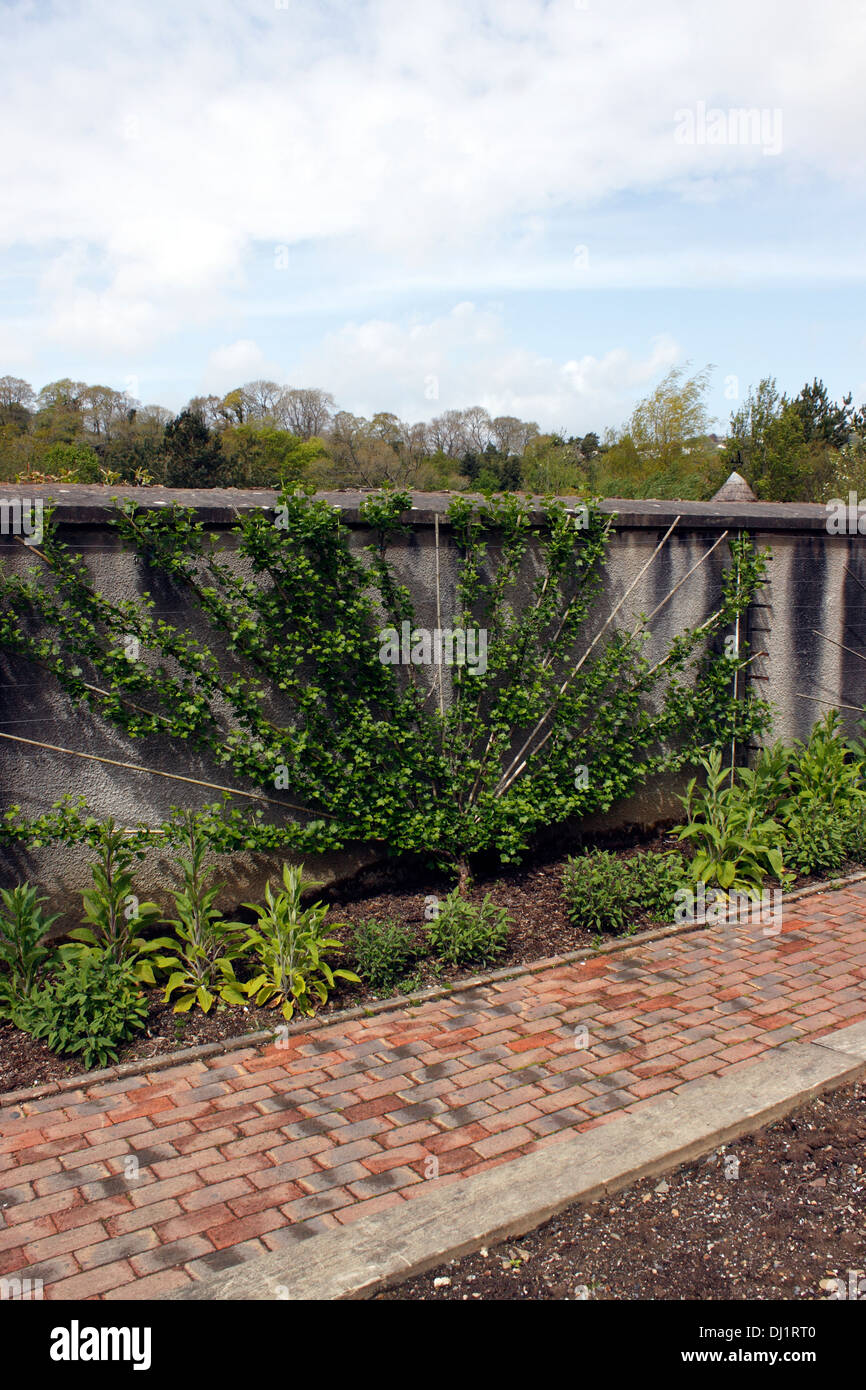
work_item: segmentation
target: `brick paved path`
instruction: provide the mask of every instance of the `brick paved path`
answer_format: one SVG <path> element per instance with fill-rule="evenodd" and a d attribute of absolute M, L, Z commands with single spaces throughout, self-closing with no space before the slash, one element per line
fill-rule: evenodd
<path fill-rule="evenodd" d="M 567 1137 L 692 1080 L 736 1066 L 746 1069 L 766 1049 L 866 1018 L 866 883 L 786 906 L 781 934 L 767 937 L 759 925 L 706 930 L 488 985 L 423 1004 L 289 1036 L 288 1046 L 252 1047 L 108 1084 L 99 1084 L 0 1109 L 0 1275 L 42 1279 L 47 1298 L 148 1297 L 419 1194 Z"/>

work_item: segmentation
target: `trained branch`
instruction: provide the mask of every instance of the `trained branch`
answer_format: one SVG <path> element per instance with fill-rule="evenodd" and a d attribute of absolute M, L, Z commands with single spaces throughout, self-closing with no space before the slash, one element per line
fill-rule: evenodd
<path fill-rule="evenodd" d="M 557 695 L 531 732 L 500 779 L 494 794 L 498 799 L 513 779 L 511 775 L 551 714 L 555 711 L 564 693 L 575 678 L 599 641 L 643 576 L 666 543 L 681 518 L 677 516 L 652 554 L 614 608 L 585 652 L 561 686 Z M 521 770 L 525 764 L 525 760 L 521 765 Z"/>
<path fill-rule="evenodd" d="M 0 738 L 84 759 L 182 782 L 277 806 L 283 809 L 295 810 L 307 815 L 329 815 L 325 812 L 313 812 L 308 808 L 281 801 L 258 794 L 231 788 L 201 780 L 146 767 L 124 761 L 110 759 L 103 756 L 86 753 L 35 740 L 0 732 Z"/>

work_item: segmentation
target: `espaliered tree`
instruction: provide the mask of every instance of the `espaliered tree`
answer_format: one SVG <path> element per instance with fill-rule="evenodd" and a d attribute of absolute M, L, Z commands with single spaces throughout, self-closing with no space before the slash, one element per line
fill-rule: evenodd
<path fill-rule="evenodd" d="M 744 538 L 720 537 L 689 574 L 727 539 L 729 556 L 713 611 L 699 627 L 680 633 L 652 665 L 644 653 L 652 621 L 688 576 L 648 616 L 629 613 L 630 588 L 609 614 L 600 605 L 605 556 L 614 520 L 592 502 L 571 511 L 555 500 L 534 514 L 522 499 L 453 500 L 446 521 L 458 557 L 456 593 L 443 593 L 440 583 L 440 532 L 435 532 L 437 626 L 455 633 L 455 665 L 429 660 L 436 643 L 418 627 L 412 598 L 388 556 L 405 526 L 410 496 L 393 491 L 372 495 L 361 506 L 371 541 L 354 548 L 339 510 L 298 490 L 282 493 L 276 507 L 243 517 L 235 527 L 242 570 L 189 510 L 146 511 L 126 500 L 112 521 L 141 564 L 145 590 L 140 600 L 113 600 L 95 590 L 83 559 L 64 545 L 50 516 L 27 575 L 0 572 L 0 644 L 49 673 L 71 699 L 136 739 L 157 737 L 204 751 L 228 772 L 240 792 L 258 788 L 261 806 L 227 813 L 247 849 L 281 846 L 306 853 L 338 848 L 351 840 L 379 843 L 390 852 L 416 851 L 467 880 L 471 856 L 494 850 L 504 862 L 518 860 L 539 828 L 608 808 L 655 772 L 687 767 L 710 748 L 743 744 L 769 724 L 769 711 L 740 676 L 750 657 L 722 639 L 737 626 L 764 575 L 765 561 Z M 214 634 L 208 644 L 154 615 L 156 578 L 199 608 Z M 487 660 L 460 660 L 461 643 L 472 652 L 474 637 Z M 226 848 L 224 817 L 211 823 Z M 669 542 L 672 526 L 640 574 Z"/>

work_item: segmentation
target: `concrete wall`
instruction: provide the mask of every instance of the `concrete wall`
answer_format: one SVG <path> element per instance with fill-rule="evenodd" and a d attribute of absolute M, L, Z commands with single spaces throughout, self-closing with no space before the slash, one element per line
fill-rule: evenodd
<path fill-rule="evenodd" d="M 680 518 L 673 535 L 625 604 L 616 622 L 653 609 L 723 532 L 747 531 L 759 547 L 771 547 L 770 582 L 749 614 L 751 649 L 768 653 L 753 663 L 752 676 L 776 710 L 775 738 L 803 737 L 828 707 L 866 704 L 866 662 L 852 653 L 866 651 L 866 537 L 828 535 L 824 507 L 788 504 L 719 504 L 609 501 L 603 506 L 618 515 L 596 627 L 623 595 L 673 520 Z M 242 512 L 274 505 L 274 493 L 215 490 L 197 492 L 56 485 L 36 492 L 6 486 L 0 498 L 53 496 L 64 541 L 84 555 L 96 586 L 112 599 L 133 598 L 149 588 L 161 617 L 212 639 L 212 630 L 160 576 L 147 576 L 107 524 L 113 495 L 129 493 L 143 506 L 192 505 L 229 553 L 234 547 L 231 525 Z M 219 793 L 4 740 L 0 740 L 0 807 L 18 803 L 28 815 L 41 813 L 66 792 L 84 795 L 93 814 L 127 824 L 158 824 L 173 806 L 216 799 Z M 179 752 L 156 739 L 130 741 L 106 722 L 76 707 L 32 666 L 0 651 L 0 731 L 224 785 L 227 772 L 193 749 Z M 450 615 L 457 559 L 444 516 L 450 499 L 441 494 L 415 494 L 409 535 L 390 556 L 415 596 L 419 625 L 436 627 L 434 522 L 439 516 L 443 626 Z M 681 588 L 654 623 L 649 655 L 661 656 L 674 633 L 702 622 L 714 609 L 728 549 L 724 543 Z M 0 884 L 28 876 L 66 898 L 88 882 L 88 853 L 60 846 L 44 852 L 1 850 Z M 655 822 L 679 814 L 675 784 L 667 777 L 647 787 L 591 826 Z M 278 864 L 264 856 L 224 859 L 219 870 L 239 899 L 257 893 Z M 357 846 L 307 866 L 323 878 L 343 877 L 370 859 L 369 847 Z M 360 493 L 323 494 L 341 510 L 359 548 L 368 538 L 359 515 Z M 0 562 L 20 572 L 39 561 L 10 535 L 0 535 Z M 159 896 L 167 881 L 167 863 L 155 851 L 142 866 L 141 887 Z M 531 556 L 522 581 L 529 585 L 538 560 Z"/>

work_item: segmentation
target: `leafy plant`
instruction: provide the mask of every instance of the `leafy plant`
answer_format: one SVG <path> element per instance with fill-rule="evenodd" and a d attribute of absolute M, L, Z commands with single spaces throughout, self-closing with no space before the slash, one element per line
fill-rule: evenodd
<path fill-rule="evenodd" d="M 568 860 L 563 876 L 563 890 L 568 918 L 575 927 L 589 931 L 622 931 L 631 919 L 634 909 L 630 896 L 626 862 L 612 852 L 601 850 L 591 850 L 586 854 Z"/>
<path fill-rule="evenodd" d="M 148 956 L 174 943 L 167 937 L 146 940 L 136 934 L 141 925 L 160 916 L 160 908 L 152 902 L 141 903 L 133 892 L 132 866 L 142 851 L 127 841 L 126 833 L 110 817 L 96 831 L 97 862 L 91 867 L 92 889 L 82 891 L 84 918 L 90 925 L 69 932 L 71 944 L 60 948 L 64 955 L 80 954 L 83 948 L 102 952 L 116 964 L 129 963 L 137 980 L 150 984 L 155 984 L 153 965 Z"/>
<path fill-rule="evenodd" d="M 679 853 L 639 853 L 626 859 L 604 850 L 592 850 L 585 854 L 569 859 L 563 875 L 563 891 L 568 918 L 575 927 L 591 932 L 619 932 L 634 928 L 636 918 L 642 915 L 662 921 L 672 921 L 676 893 L 686 879 L 685 863 Z"/>
<path fill-rule="evenodd" d="M 838 712 L 832 711 L 814 727 L 807 743 L 796 742 L 790 757 L 789 785 L 790 791 L 783 816 L 788 844 L 787 856 L 801 873 L 836 871 L 861 846 L 866 815 L 866 778 L 858 747 L 844 739 Z"/>
<path fill-rule="evenodd" d="M 401 924 L 393 922 L 366 921 L 355 927 L 351 941 L 355 961 L 362 977 L 376 990 L 393 989 L 405 975 L 410 962 L 419 954 L 412 932 Z"/>
<path fill-rule="evenodd" d="M 637 853 L 626 861 L 630 893 L 637 911 L 651 919 L 663 922 L 672 921 L 676 904 L 676 895 L 687 879 L 686 867 L 682 856 L 674 851 L 662 853 L 649 851 Z"/>
<path fill-rule="evenodd" d="M 783 862 L 784 829 L 779 822 L 768 816 L 765 794 L 756 790 L 763 783 L 748 769 L 739 769 L 739 779 L 723 766 L 720 752 L 714 750 L 701 762 L 707 783 L 699 788 L 696 777 L 690 780 L 683 802 L 687 815 L 687 823 L 677 828 L 679 839 L 690 841 L 696 850 L 687 874 L 692 883 L 717 884 L 722 891 L 759 891 L 766 876 L 773 875 L 784 884 L 790 879 Z M 763 771 L 770 776 L 769 763 Z"/>
<path fill-rule="evenodd" d="M 153 963 L 169 973 L 165 994 L 166 1001 L 179 990 L 181 995 L 174 1002 L 174 1013 L 188 1012 L 195 1003 L 207 1014 L 217 997 L 228 1004 L 244 1004 L 247 996 L 235 973 L 234 962 L 243 952 L 241 923 L 226 922 L 215 904 L 223 885 L 209 885 L 215 869 L 205 866 L 206 845 L 199 831 L 199 818 L 190 811 L 186 816 L 188 858 L 179 859 L 184 887 L 174 894 L 177 917 L 166 919 L 175 931 L 174 950 L 165 955 L 153 956 Z"/>
<path fill-rule="evenodd" d="M 0 890 L 0 1011 L 15 1020 L 17 1009 L 33 992 L 54 952 L 46 942 L 47 934 L 58 915 L 46 916 L 42 910 L 42 905 L 48 899 L 39 896 L 36 888 L 26 884 L 20 884 L 10 890 Z"/>
<path fill-rule="evenodd" d="M 510 920 L 505 909 L 494 905 L 487 894 L 480 905 L 462 897 L 459 888 L 455 888 L 439 905 L 438 915 L 432 920 L 428 928 L 428 937 L 431 948 L 437 956 L 447 963 L 454 965 L 485 962 L 505 951 Z"/>
<path fill-rule="evenodd" d="M 85 1067 L 104 1066 L 116 1061 L 119 1047 L 146 1025 L 147 1005 L 131 964 L 114 960 L 106 951 L 87 951 L 73 957 L 67 957 L 46 985 L 31 995 L 23 1025 L 33 1036 L 44 1040 L 53 1051 L 61 1055 L 80 1055 Z"/>
<path fill-rule="evenodd" d="M 314 1012 L 317 1000 L 324 1005 L 337 978 L 360 984 L 357 974 L 344 969 L 333 969 L 325 956 L 342 950 L 339 940 L 323 934 L 323 924 L 328 912 L 327 906 L 318 902 L 306 908 L 302 907 L 302 869 L 284 864 L 282 876 L 284 888 L 274 896 L 269 882 L 265 887 L 265 904 L 244 903 L 258 916 L 257 924 L 249 930 L 246 944 L 256 957 L 259 972 L 244 987 L 259 1006 L 280 1007 L 284 1017 L 290 1020 L 296 1008 L 307 1016 Z"/>
<path fill-rule="evenodd" d="M 397 984 L 397 989 L 400 994 L 407 995 L 420 991 L 423 987 L 423 979 L 420 971 L 416 971 L 415 973 L 404 976 Z"/>

